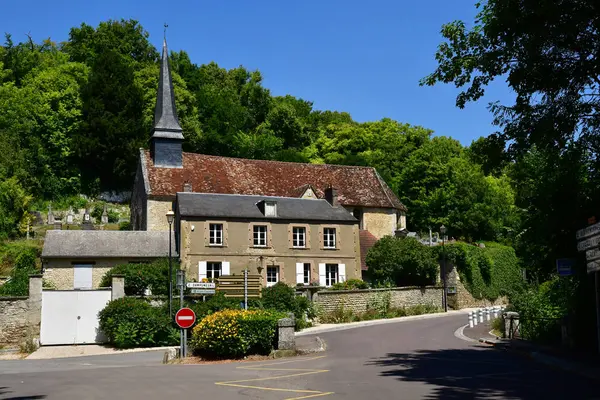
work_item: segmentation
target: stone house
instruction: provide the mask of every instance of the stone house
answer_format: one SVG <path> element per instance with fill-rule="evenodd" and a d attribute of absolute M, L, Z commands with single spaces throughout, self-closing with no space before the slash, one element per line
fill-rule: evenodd
<path fill-rule="evenodd" d="M 177 192 L 189 192 L 240 195 L 270 196 L 316 200 L 324 198 L 326 189 L 332 187 L 336 189 L 339 203 L 358 220 L 358 227 L 378 239 L 386 235 L 394 235 L 396 231 L 406 227 L 405 207 L 373 167 L 312 164 L 243 159 L 182 152 L 184 136 L 178 120 L 165 42 L 163 48 L 155 115 L 155 123 L 152 133 L 149 150 L 140 149 L 138 165 L 131 200 L 131 221 L 134 230 L 163 231 L 170 229 L 165 216 L 173 207 Z"/>
<path fill-rule="evenodd" d="M 251 274 L 261 275 L 263 284 L 269 286 L 281 281 L 293 285 L 301 284 L 307 285 L 316 283 L 325 286 L 361 276 L 359 233 L 358 220 L 338 203 L 333 189 L 326 189 L 327 200 L 247 195 L 233 195 L 179 192 L 176 197 L 176 214 L 175 225 L 177 242 L 182 268 L 186 270 L 188 279 L 199 280 L 217 278 L 222 275 L 239 275 L 247 268 Z"/>
<path fill-rule="evenodd" d="M 60 290 L 87 289 L 97 289 L 104 274 L 114 266 L 120 264 L 149 262 L 169 255 L 169 232 L 133 231 L 104 231 L 82 230 L 49 230 L 46 234 L 41 256 L 43 277 Z M 175 243 L 172 239 L 172 255 L 177 257 Z"/>

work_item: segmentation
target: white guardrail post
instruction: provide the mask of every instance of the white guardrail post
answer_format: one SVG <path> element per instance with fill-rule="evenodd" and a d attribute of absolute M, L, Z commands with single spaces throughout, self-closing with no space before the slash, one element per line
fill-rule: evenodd
<path fill-rule="evenodd" d="M 483 323 L 484 322 L 483 317 L 483 310 L 481 307 L 478 311 L 478 317 L 479 323 Z"/>
<path fill-rule="evenodd" d="M 472 328 L 474 327 L 473 316 L 473 311 L 469 311 L 468 315 L 468 319 L 469 327 Z"/>
<path fill-rule="evenodd" d="M 474 326 L 477 326 L 478 325 L 478 321 L 477 312 L 475 309 L 473 312 L 472 310 L 473 318 L 473 322 Z"/>
<path fill-rule="evenodd" d="M 486 307 L 485 310 L 486 321 L 489 322 L 490 320 L 490 307 Z"/>

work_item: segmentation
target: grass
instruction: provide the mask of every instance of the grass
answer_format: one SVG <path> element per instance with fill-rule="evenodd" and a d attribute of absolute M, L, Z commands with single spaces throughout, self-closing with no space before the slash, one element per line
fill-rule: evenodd
<path fill-rule="evenodd" d="M 422 304 L 414 306 L 394 308 L 390 308 L 385 311 L 380 311 L 373 309 L 360 313 L 356 313 L 351 310 L 344 309 L 343 305 L 338 307 L 334 311 L 322 313 L 319 317 L 319 322 L 324 323 L 344 323 L 373 320 L 378 319 L 385 319 L 427 314 L 441 312 L 440 308 L 430 304 Z"/>

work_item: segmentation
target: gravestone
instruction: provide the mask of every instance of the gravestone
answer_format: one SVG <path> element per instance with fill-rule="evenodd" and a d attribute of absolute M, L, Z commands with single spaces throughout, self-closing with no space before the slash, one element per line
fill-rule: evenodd
<path fill-rule="evenodd" d="M 101 216 L 101 223 L 103 224 L 107 224 L 108 222 L 108 218 L 107 207 L 105 203 L 104 206 L 103 212 Z"/>
<path fill-rule="evenodd" d="M 60 220 L 55 220 L 53 226 L 54 229 L 57 230 L 62 230 L 62 221 Z"/>
<path fill-rule="evenodd" d="M 82 230 L 94 230 L 94 226 L 91 220 L 89 209 L 86 208 L 85 211 L 83 218 L 83 221 L 81 227 Z"/>
<path fill-rule="evenodd" d="M 49 225 L 53 225 L 55 221 L 55 219 L 52 210 L 51 204 L 49 204 L 48 207 L 48 213 L 47 224 Z"/>
<path fill-rule="evenodd" d="M 44 223 L 44 221 L 41 212 L 37 211 L 30 212 L 33 218 L 32 221 L 32 225 L 43 225 Z"/>
<path fill-rule="evenodd" d="M 69 224 L 73 224 L 74 219 L 74 215 L 72 207 L 70 207 L 68 212 L 66 216 L 66 223 Z"/>

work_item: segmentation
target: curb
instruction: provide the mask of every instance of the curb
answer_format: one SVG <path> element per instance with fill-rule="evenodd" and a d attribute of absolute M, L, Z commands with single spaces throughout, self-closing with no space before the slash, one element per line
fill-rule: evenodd
<path fill-rule="evenodd" d="M 470 311 L 467 309 L 452 311 L 446 313 L 442 312 L 436 313 L 385 319 L 380 319 L 340 324 L 336 324 L 335 326 L 330 326 L 322 328 L 317 327 L 313 328 L 307 328 L 313 330 L 296 332 L 295 337 L 301 336 L 312 335 L 323 333 L 352 329 L 371 326 L 396 323 L 427 319 L 448 317 L 466 314 Z"/>
<path fill-rule="evenodd" d="M 77 354 L 59 355 L 51 357 L 32 357 L 37 351 L 29 355 L 24 359 L 35 360 L 44 360 L 64 358 L 70 358 L 96 356 L 108 356 L 124 354 L 157 351 L 166 351 L 173 350 L 177 351 L 179 348 L 179 346 L 161 346 L 163 347 L 145 348 L 137 348 L 120 350 L 116 350 L 111 352 L 94 354 Z M 47 347 L 53 347 L 52 345 Z"/>

